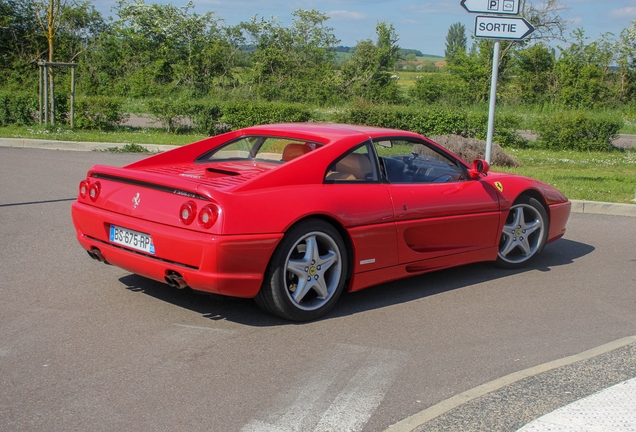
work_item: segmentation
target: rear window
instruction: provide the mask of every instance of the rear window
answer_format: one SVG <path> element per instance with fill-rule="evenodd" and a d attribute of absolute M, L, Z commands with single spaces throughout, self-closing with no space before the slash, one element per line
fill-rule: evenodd
<path fill-rule="evenodd" d="M 287 162 L 312 151 L 316 149 L 321 144 L 296 140 L 288 138 L 261 136 L 247 136 L 230 142 L 212 150 L 197 158 L 196 162 L 202 163 L 220 161 L 253 160 L 275 162 Z"/>

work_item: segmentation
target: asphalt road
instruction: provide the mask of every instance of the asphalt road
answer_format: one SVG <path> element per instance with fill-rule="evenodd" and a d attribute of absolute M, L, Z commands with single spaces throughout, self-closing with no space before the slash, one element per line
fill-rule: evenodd
<path fill-rule="evenodd" d="M 96 163 L 119 165 L 138 159 L 139 155 L 0 148 L 0 430 L 61 430 L 378 431 L 453 396 L 506 375 L 581 352 L 636 333 L 636 219 L 628 217 L 588 214 L 572 214 L 566 237 L 550 245 L 532 267 L 521 271 L 504 271 L 487 264 L 472 265 L 398 281 L 343 296 L 334 311 L 320 321 L 295 325 L 264 314 L 250 300 L 203 296 L 187 290 L 179 291 L 91 260 L 75 240 L 69 208 L 87 168 Z M 630 347 L 596 359 L 603 369 L 619 370 L 635 353 Z M 576 381 L 587 382 L 595 376 L 594 368 L 574 371 Z M 498 403 L 500 417 L 506 417 L 509 395 Z M 489 409 L 477 409 L 473 416 L 488 416 Z"/>

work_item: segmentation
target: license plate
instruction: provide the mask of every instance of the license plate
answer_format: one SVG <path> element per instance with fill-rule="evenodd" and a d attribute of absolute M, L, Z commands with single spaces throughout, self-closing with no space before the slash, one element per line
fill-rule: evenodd
<path fill-rule="evenodd" d="M 110 241 L 114 243 L 151 254 L 155 254 L 155 250 L 151 235 L 113 225 L 110 225 Z"/>

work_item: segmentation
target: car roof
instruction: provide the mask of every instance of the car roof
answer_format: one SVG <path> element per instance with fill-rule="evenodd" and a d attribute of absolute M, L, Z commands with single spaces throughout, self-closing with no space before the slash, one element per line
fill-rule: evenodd
<path fill-rule="evenodd" d="M 257 134 L 273 135 L 293 137 L 324 143 L 333 142 L 343 138 L 361 137 L 362 139 L 395 136 L 400 136 L 421 137 L 418 134 L 411 132 L 401 130 L 368 126 L 331 123 L 280 123 L 278 124 L 263 125 L 246 128 L 242 130 L 246 135 Z"/>

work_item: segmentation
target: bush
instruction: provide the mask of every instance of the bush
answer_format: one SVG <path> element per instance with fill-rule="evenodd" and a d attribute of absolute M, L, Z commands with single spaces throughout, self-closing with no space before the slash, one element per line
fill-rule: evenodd
<path fill-rule="evenodd" d="M 623 119 L 605 114 L 596 114 L 580 111 L 567 111 L 539 118 L 535 121 L 534 130 L 538 135 L 537 144 L 542 147 L 553 150 L 600 151 L 610 151 L 615 148 L 611 141 L 616 138 L 619 131 L 623 125 Z"/>
<path fill-rule="evenodd" d="M 271 124 L 283 122 L 304 122 L 312 120 L 312 111 L 308 106 L 300 104 L 268 103 L 238 102 L 231 102 L 222 107 L 223 114 L 221 118 L 222 122 L 228 125 L 230 129 L 234 130 L 256 125 L 265 124 Z"/>
<path fill-rule="evenodd" d="M 516 131 L 522 127 L 522 119 L 519 115 L 503 113 L 500 112 L 495 114 L 493 141 L 505 147 L 509 147 L 522 148 L 527 146 L 528 141 L 519 135 Z M 468 138 L 475 138 L 479 140 L 487 140 L 488 113 L 484 112 L 470 112 L 467 116 L 467 126 L 462 135 Z"/>
<path fill-rule="evenodd" d="M 29 125 L 34 123 L 38 112 L 38 97 L 30 94 L 10 93 L 2 93 L 0 96 L 0 126 L 7 126 L 11 124 L 22 125 Z"/>
<path fill-rule="evenodd" d="M 111 128 L 126 120 L 128 116 L 122 112 L 122 103 L 120 99 L 112 97 L 100 96 L 90 96 L 77 99 L 75 113 L 75 126 L 81 129 L 97 129 L 101 130 Z"/>
<path fill-rule="evenodd" d="M 168 132 L 175 131 L 179 128 L 189 123 L 188 115 L 191 106 L 185 101 L 165 99 L 152 99 L 147 103 L 147 107 L 151 115 L 157 120 L 161 122 Z"/>
<path fill-rule="evenodd" d="M 424 108 L 423 109 L 390 107 L 371 107 L 355 108 L 336 114 L 336 121 L 345 123 L 374 126 L 413 131 L 427 136 L 434 135 L 459 134 L 465 129 L 466 119 L 466 112 L 456 109 Z"/>
<path fill-rule="evenodd" d="M 447 74 L 434 73 L 423 75 L 416 80 L 415 86 L 409 90 L 409 95 L 413 98 L 423 103 L 430 104 L 442 102 L 448 104 L 458 106 L 469 102 L 471 98 L 466 82 L 455 75 Z"/>
<path fill-rule="evenodd" d="M 228 131 L 227 127 L 219 121 L 222 115 L 222 108 L 218 103 L 212 102 L 193 102 L 188 109 L 188 113 L 194 127 L 197 132 L 206 134 L 211 136 Z"/>
<path fill-rule="evenodd" d="M 464 109 L 454 108 L 407 108 L 385 107 L 366 107 L 351 109 L 335 115 L 337 122 L 374 126 L 413 131 L 426 136 L 443 135 L 459 135 L 469 138 L 486 139 L 488 119 L 488 113 L 467 113 Z M 515 132 L 520 123 L 520 118 L 516 116 L 499 114 L 495 118 L 495 134 L 493 140 L 505 146 L 521 145 L 527 142 Z"/>

